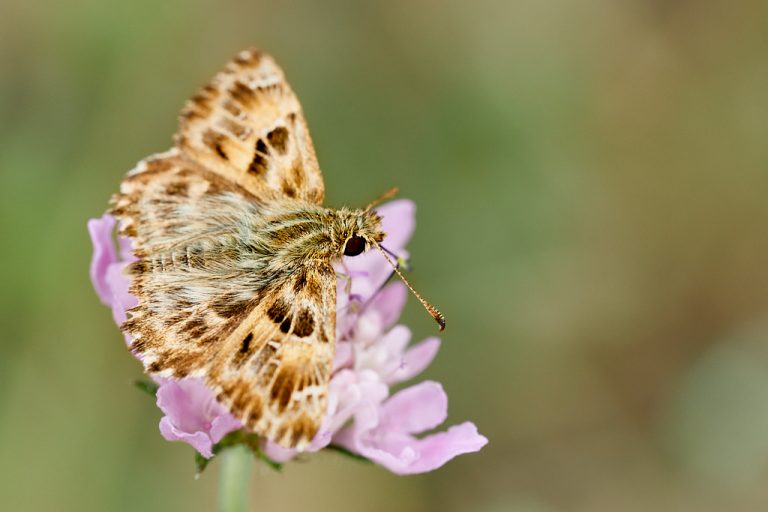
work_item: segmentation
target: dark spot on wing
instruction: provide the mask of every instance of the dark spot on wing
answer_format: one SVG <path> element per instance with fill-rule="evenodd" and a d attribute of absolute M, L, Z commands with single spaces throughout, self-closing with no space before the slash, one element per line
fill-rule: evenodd
<path fill-rule="evenodd" d="M 226 110 L 235 117 L 239 117 L 243 111 L 238 107 L 231 101 L 228 100 L 223 103 L 223 108 Z"/>
<path fill-rule="evenodd" d="M 284 127 L 281 126 L 274 129 L 267 134 L 267 138 L 271 146 L 275 148 L 279 154 L 284 155 L 287 151 L 287 145 L 289 134 L 288 130 Z"/>
<path fill-rule="evenodd" d="M 147 264 L 145 260 L 138 260 L 128 265 L 128 273 L 134 275 L 142 274 L 147 272 L 148 268 Z"/>
<path fill-rule="evenodd" d="M 228 383 L 223 386 L 222 392 L 217 395 L 217 400 L 222 403 L 228 403 L 230 409 L 234 416 L 239 418 L 247 413 L 245 420 L 249 427 L 253 427 L 260 417 L 262 412 L 263 403 L 261 397 L 251 391 L 251 385 L 246 380 L 238 379 L 233 382 Z"/>
<path fill-rule="evenodd" d="M 319 427 L 310 417 L 303 413 L 292 425 L 293 430 L 291 440 L 294 445 L 303 439 L 310 440 L 314 438 Z"/>
<path fill-rule="evenodd" d="M 282 183 L 282 189 L 283 193 L 289 197 L 294 198 L 296 197 L 297 193 L 296 189 L 295 188 L 289 181 L 285 180 Z"/>
<path fill-rule="evenodd" d="M 233 361 L 236 367 L 240 367 L 249 357 L 253 351 L 254 347 L 252 345 L 253 337 L 254 337 L 252 332 L 246 335 L 242 340 L 241 347 L 238 352 L 234 354 Z"/>
<path fill-rule="evenodd" d="M 184 378 L 193 370 L 199 367 L 204 357 L 204 352 L 188 351 L 176 352 L 166 351 L 159 354 L 159 359 L 148 366 L 147 371 L 151 373 L 157 373 L 167 369 L 171 369 L 175 378 Z"/>
<path fill-rule="evenodd" d="M 315 324 L 314 318 L 311 312 L 307 309 L 303 309 L 296 317 L 293 334 L 301 338 L 309 336 L 313 333 Z"/>
<path fill-rule="evenodd" d="M 259 153 L 255 153 L 253 159 L 249 165 L 248 172 L 257 175 L 263 175 L 266 171 L 268 167 L 268 159 Z"/>
<path fill-rule="evenodd" d="M 180 327 L 180 331 L 184 332 L 188 332 L 195 331 L 199 329 L 205 329 L 207 326 L 206 322 L 202 318 L 196 317 L 191 318 L 184 324 Z"/>
<path fill-rule="evenodd" d="M 303 290 L 307 284 L 307 271 L 304 267 L 297 270 L 293 289 L 297 294 Z"/>
<path fill-rule="evenodd" d="M 205 86 L 194 96 L 187 103 L 181 114 L 183 118 L 191 121 L 197 118 L 204 118 L 211 114 L 212 107 L 211 102 L 218 96 L 219 92 L 215 87 L 210 84 Z"/>
<path fill-rule="evenodd" d="M 282 299 L 277 299 L 267 311 L 267 315 L 273 322 L 278 323 L 282 322 L 286 317 L 290 310 L 290 306 Z"/>
<path fill-rule="evenodd" d="M 284 412 L 289 402 L 295 386 L 295 380 L 296 376 L 294 367 L 286 367 L 280 369 L 276 376 L 271 389 L 271 398 L 273 402 L 277 401 L 278 410 L 280 413 Z"/>
<path fill-rule="evenodd" d="M 130 346 L 131 350 L 136 353 L 142 353 L 146 350 L 147 346 L 147 339 L 143 338 L 136 338 Z M 126 328 L 124 323 L 123 329 L 127 329 Z"/>
<path fill-rule="evenodd" d="M 223 143 L 226 138 L 225 134 L 209 129 L 203 134 L 202 142 L 211 149 L 223 159 L 228 160 L 229 158 L 225 152 L 223 147 Z"/>
<path fill-rule="evenodd" d="M 250 348 L 250 344 L 253 338 L 253 333 L 250 333 L 243 339 L 242 344 L 240 351 L 240 353 L 248 353 Z"/>
<path fill-rule="evenodd" d="M 223 318 L 228 319 L 240 316 L 247 312 L 251 304 L 251 301 L 244 301 L 233 294 L 226 294 L 214 300 L 211 305 L 211 307 L 217 315 Z"/>
<path fill-rule="evenodd" d="M 188 193 L 188 182 L 179 181 L 168 184 L 165 190 L 166 194 L 172 196 L 182 196 L 186 197 Z"/>
<path fill-rule="evenodd" d="M 241 104 L 247 107 L 248 106 L 255 101 L 255 94 L 253 90 L 242 82 L 237 80 L 233 85 L 228 91 L 232 97 Z"/>

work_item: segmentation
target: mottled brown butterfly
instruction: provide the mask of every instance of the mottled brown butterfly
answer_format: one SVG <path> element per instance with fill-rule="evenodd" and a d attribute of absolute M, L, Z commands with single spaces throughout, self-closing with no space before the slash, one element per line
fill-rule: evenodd
<path fill-rule="evenodd" d="M 141 358 L 149 374 L 175 379 L 201 377 L 233 415 L 251 430 L 286 447 L 304 448 L 313 439 L 325 415 L 336 333 L 336 274 L 332 264 L 344 255 L 355 256 L 376 246 L 402 278 L 400 271 L 380 245 L 385 235 L 371 203 L 366 209 L 335 209 L 323 207 L 324 184 L 301 107 L 275 60 L 257 50 L 242 52 L 184 105 L 173 149 L 143 160 L 125 176 L 111 212 L 120 219 L 120 234 L 131 238 L 137 260 L 128 267 L 132 293 L 139 301 L 121 328 L 133 338 L 131 349 Z M 444 316 L 414 292 L 443 329 Z"/>

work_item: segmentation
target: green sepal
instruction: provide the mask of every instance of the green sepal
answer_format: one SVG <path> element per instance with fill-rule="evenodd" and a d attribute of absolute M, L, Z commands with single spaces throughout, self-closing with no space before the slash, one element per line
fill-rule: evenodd
<path fill-rule="evenodd" d="M 334 445 L 329 445 L 324 448 L 327 450 L 333 451 L 351 459 L 367 464 L 373 464 L 373 461 L 365 457 L 340 446 Z"/>

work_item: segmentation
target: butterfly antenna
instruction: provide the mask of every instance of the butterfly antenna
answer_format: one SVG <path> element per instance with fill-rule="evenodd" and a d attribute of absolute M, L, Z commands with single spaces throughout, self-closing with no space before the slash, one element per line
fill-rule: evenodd
<path fill-rule="evenodd" d="M 393 187 L 386 191 L 368 204 L 364 211 L 368 212 L 372 209 L 377 205 L 387 200 L 392 198 L 399 193 L 399 189 L 397 187 Z"/>
<path fill-rule="evenodd" d="M 404 283 L 425 308 L 433 318 L 439 324 L 439 330 L 442 331 L 445 329 L 445 319 L 442 313 L 435 307 L 421 296 L 413 287 L 399 269 L 399 265 L 394 262 L 387 253 L 390 251 L 383 249 L 378 243 L 374 242 L 373 243 L 379 251 L 380 251 L 387 261 L 392 267 L 395 273 L 401 278 Z"/>

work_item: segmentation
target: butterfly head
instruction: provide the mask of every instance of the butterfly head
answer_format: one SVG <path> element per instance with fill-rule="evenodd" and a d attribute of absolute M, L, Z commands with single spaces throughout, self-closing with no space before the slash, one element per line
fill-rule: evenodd
<path fill-rule="evenodd" d="M 339 210 L 337 214 L 337 234 L 336 238 L 339 242 L 338 247 L 338 255 L 354 257 L 370 249 L 383 240 L 385 235 L 381 227 L 381 217 L 373 211 L 361 210 Z"/>
<path fill-rule="evenodd" d="M 398 258 L 395 254 L 380 245 L 385 236 L 381 226 L 381 217 L 371 208 L 382 199 L 377 199 L 365 209 L 352 211 L 344 209 L 336 212 L 337 216 L 336 230 L 338 239 L 343 241 L 337 250 L 346 256 L 356 256 L 374 247 L 379 251 L 387 262 L 392 266 L 393 272 L 399 276 L 408 288 L 422 304 L 438 324 L 441 331 L 445 329 L 445 319 L 441 312 L 419 294 L 400 270 L 400 261 L 394 262 L 391 257 Z M 392 189 L 383 195 L 382 198 L 387 198 L 396 193 L 396 189 Z"/>
<path fill-rule="evenodd" d="M 391 188 L 369 203 L 365 209 L 351 212 L 353 219 L 351 228 L 347 232 L 348 235 L 343 246 L 343 254 L 346 256 L 356 256 L 377 245 L 384 239 L 385 234 L 381 227 L 381 218 L 372 208 L 382 202 L 395 196 L 398 192 L 398 188 Z"/>

